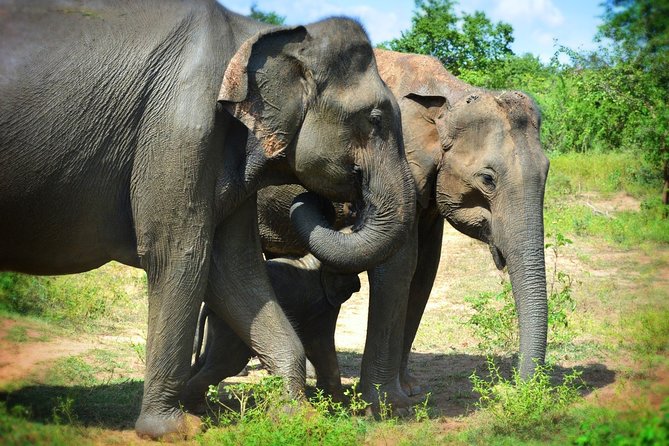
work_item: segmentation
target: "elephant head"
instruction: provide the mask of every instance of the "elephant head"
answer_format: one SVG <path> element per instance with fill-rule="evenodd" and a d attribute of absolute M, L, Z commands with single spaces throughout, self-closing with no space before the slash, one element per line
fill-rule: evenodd
<path fill-rule="evenodd" d="M 294 205 L 292 215 L 294 225 L 312 253 L 324 262 L 343 270 L 360 271 L 380 262 L 402 243 L 414 214 L 415 198 L 411 175 L 404 157 L 399 108 L 392 94 L 379 77 L 372 48 L 363 30 L 356 22 L 346 19 L 329 19 L 306 27 L 270 29 L 259 33 L 245 42 L 233 57 L 225 73 L 219 96 L 225 109 L 249 128 L 260 142 L 267 158 L 284 160 L 294 177 L 309 190 L 333 201 L 359 201 L 363 210 L 353 233 L 345 234 L 332 230 L 319 208 L 309 196 Z"/>
<path fill-rule="evenodd" d="M 549 163 L 542 149 L 539 137 L 541 118 L 537 105 L 525 94 L 515 91 L 493 91 L 475 88 L 455 78 L 434 58 L 377 51 L 381 75 L 398 98 L 401 109 L 407 157 L 416 183 L 419 202 L 425 207 L 433 198 L 441 215 L 456 229 L 487 244 L 498 269 L 508 268 L 519 318 L 520 332 L 521 376 L 531 375 L 537 361 L 542 362 L 545 357 L 547 325 L 547 306 L 544 249 L 543 216 L 543 197 Z"/>

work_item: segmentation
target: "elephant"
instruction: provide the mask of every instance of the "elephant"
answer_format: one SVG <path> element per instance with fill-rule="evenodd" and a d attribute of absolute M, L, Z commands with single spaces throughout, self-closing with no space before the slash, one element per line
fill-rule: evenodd
<path fill-rule="evenodd" d="M 275 298 L 262 258 L 256 212 L 256 191 L 265 184 L 297 183 L 331 201 L 355 201 L 362 207 L 360 224 L 348 235 L 327 226 L 310 194 L 296 205 L 296 219 L 301 221 L 310 250 L 323 261 L 345 270 L 362 270 L 392 254 L 405 241 L 415 210 L 415 193 L 404 155 L 398 104 L 379 76 L 369 39 L 357 21 L 335 17 L 305 26 L 275 27 L 232 13 L 213 0 L 81 1 L 38 1 L 1 3 L 0 8 L 0 171 L 0 269 L 33 274 L 66 274 L 87 271 L 113 260 L 147 271 L 149 307 L 144 392 L 135 429 L 138 435 L 155 439 L 188 436 L 199 429 L 199 419 L 182 411 L 180 406 L 190 374 L 193 341 L 199 309 L 203 301 L 283 380 L 288 394 L 299 399 L 305 388 L 305 354 L 301 342 Z M 260 142 L 251 148 L 246 143 L 250 132 Z M 393 222 L 383 216 L 395 214 Z"/>
<path fill-rule="evenodd" d="M 527 95 L 518 91 L 494 91 L 473 87 L 450 74 L 437 59 L 427 56 L 374 49 L 380 74 L 398 100 L 401 109 L 404 145 L 416 189 L 416 213 L 408 239 L 394 255 L 369 270 L 370 296 L 368 327 L 361 368 L 360 389 L 365 401 L 379 402 L 378 391 L 385 395 L 385 400 L 397 409 L 412 406 L 411 396 L 421 393 L 421 386 L 408 370 L 410 350 L 434 282 L 440 259 L 444 221 L 448 221 L 457 230 L 488 245 L 494 262 L 498 269 L 508 268 L 520 324 L 520 375 L 526 379 L 545 358 L 547 326 L 547 307 L 543 223 L 543 198 L 549 163 L 539 141 L 541 117 L 537 104 Z M 303 255 L 308 249 L 290 219 L 294 198 L 304 191 L 300 186 L 287 185 L 260 190 L 258 207 L 261 237 L 264 251 L 277 255 Z"/>
<path fill-rule="evenodd" d="M 310 253 L 301 258 L 277 257 L 266 261 L 267 270 L 279 304 L 293 325 L 304 347 L 306 355 L 315 368 L 317 376 L 317 386 L 333 397 L 333 401 L 343 401 L 344 396 L 334 342 L 335 326 L 341 305 L 360 289 L 360 282 L 357 274 L 339 272 L 322 264 Z M 189 382 L 190 400 L 184 403 L 195 412 L 202 412 L 203 398 L 209 385 L 240 373 L 255 354 L 222 320 L 213 316 L 210 309 L 205 305 L 200 316 L 199 333 L 204 333 L 205 321 L 209 321 L 206 327 L 207 338 L 213 341 L 203 345 L 212 352 L 201 351 L 204 335 L 196 336 L 196 361 L 193 367 L 193 377 Z M 217 352 L 225 352 L 225 358 L 218 357 Z"/>

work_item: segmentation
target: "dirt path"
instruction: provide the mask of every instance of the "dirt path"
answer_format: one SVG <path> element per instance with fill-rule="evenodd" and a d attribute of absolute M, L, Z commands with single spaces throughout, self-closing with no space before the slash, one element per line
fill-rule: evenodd
<path fill-rule="evenodd" d="M 18 326 L 16 321 L 10 319 L 0 320 L 0 385 L 15 381 L 22 380 L 37 372 L 41 363 L 47 363 L 61 357 L 80 354 L 94 348 L 95 344 L 90 341 L 79 342 L 72 340 L 55 339 L 48 341 L 40 341 L 41 336 L 39 332 L 34 329 L 25 329 L 26 338 L 25 342 L 13 342 L 8 339 L 9 333 Z"/>

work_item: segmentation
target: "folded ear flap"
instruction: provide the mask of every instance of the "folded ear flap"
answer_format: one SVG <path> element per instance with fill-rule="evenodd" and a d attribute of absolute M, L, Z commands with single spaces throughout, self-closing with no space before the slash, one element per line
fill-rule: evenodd
<path fill-rule="evenodd" d="M 444 97 L 409 93 L 401 99 L 400 105 L 402 114 L 402 124 L 406 156 L 416 184 L 417 201 L 424 207 L 428 206 L 436 176 L 437 169 L 442 153 L 442 140 L 440 127 L 444 125 L 445 115 L 448 108 L 448 100 Z"/>
<path fill-rule="evenodd" d="M 283 152 L 292 140 L 303 119 L 306 103 L 316 90 L 311 74 L 300 61 L 298 56 L 304 46 L 309 44 L 310 38 L 305 28 L 300 26 L 293 28 L 275 28 L 261 32 L 245 41 L 232 58 L 225 72 L 219 93 L 218 99 L 226 110 L 250 129 L 261 143 L 268 157 L 273 157 Z"/>

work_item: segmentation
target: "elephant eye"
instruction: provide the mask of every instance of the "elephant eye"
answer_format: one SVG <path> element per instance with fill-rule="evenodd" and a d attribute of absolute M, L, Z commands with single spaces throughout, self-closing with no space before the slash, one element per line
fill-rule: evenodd
<path fill-rule="evenodd" d="M 382 111 L 376 108 L 371 111 L 369 118 L 370 123 L 376 128 L 380 127 L 382 123 Z"/>
<path fill-rule="evenodd" d="M 491 190 L 494 190 L 496 185 L 495 184 L 495 180 L 493 176 L 487 173 L 481 173 L 480 176 L 481 180 L 486 187 Z"/>

